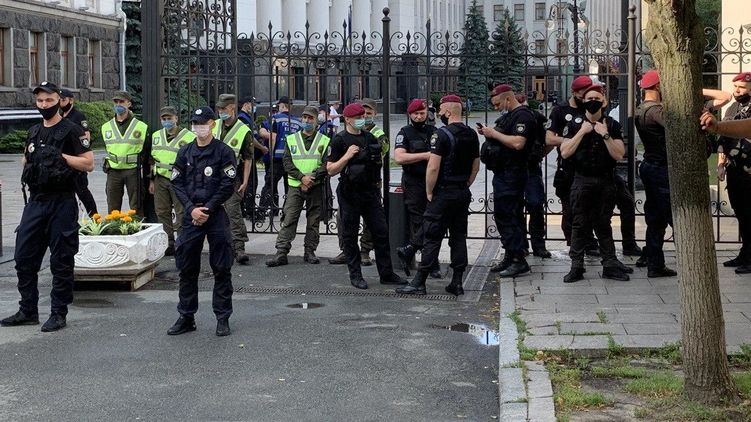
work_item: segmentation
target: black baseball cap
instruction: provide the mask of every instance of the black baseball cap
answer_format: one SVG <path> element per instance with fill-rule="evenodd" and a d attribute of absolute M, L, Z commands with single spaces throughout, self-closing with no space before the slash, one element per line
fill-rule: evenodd
<path fill-rule="evenodd" d="M 74 96 L 73 92 L 68 89 L 64 88 L 62 89 L 60 89 L 60 96 L 63 98 L 74 98 Z"/>
<path fill-rule="evenodd" d="M 33 94 L 37 94 L 41 91 L 52 94 L 52 93 L 56 93 L 60 94 L 60 90 L 59 89 L 54 83 L 46 81 L 44 81 L 33 90 Z"/>
<path fill-rule="evenodd" d="M 211 120 L 215 119 L 215 115 L 213 111 L 210 107 L 204 106 L 194 111 L 191 115 L 191 122 L 196 123 L 203 124 Z"/>
<path fill-rule="evenodd" d="M 290 101 L 288 97 L 287 96 L 283 96 L 282 98 L 281 96 L 277 102 L 277 104 L 285 104 L 289 105 L 290 103 Z"/>

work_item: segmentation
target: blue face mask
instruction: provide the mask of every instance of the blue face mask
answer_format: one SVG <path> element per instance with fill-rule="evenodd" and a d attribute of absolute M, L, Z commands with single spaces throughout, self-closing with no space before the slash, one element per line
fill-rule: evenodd
<path fill-rule="evenodd" d="M 255 114 L 257 109 L 256 109 L 255 105 L 252 109 L 252 113 Z"/>
<path fill-rule="evenodd" d="M 124 106 L 119 104 L 117 104 L 113 107 L 116 114 L 124 114 L 127 110 L 128 109 Z"/>
<path fill-rule="evenodd" d="M 365 120 L 365 125 L 368 126 L 374 125 L 375 123 L 374 119 L 371 117 L 363 119 Z"/>
<path fill-rule="evenodd" d="M 172 120 L 162 120 L 161 123 L 162 127 L 168 130 L 169 130 L 175 127 L 175 122 Z"/>
<path fill-rule="evenodd" d="M 220 112 L 219 115 L 220 120 L 225 121 L 229 119 L 230 118 L 230 114 L 225 112 Z"/>
<path fill-rule="evenodd" d="M 302 125 L 302 129 L 305 131 L 310 131 L 314 129 L 315 128 L 315 124 L 313 123 L 307 123 L 303 122 Z"/>
<path fill-rule="evenodd" d="M 366 125 L 366 119 L 362 118 L 364 119 L 356 119 L 353 125 L 354 128 L 360 130 Z"/>

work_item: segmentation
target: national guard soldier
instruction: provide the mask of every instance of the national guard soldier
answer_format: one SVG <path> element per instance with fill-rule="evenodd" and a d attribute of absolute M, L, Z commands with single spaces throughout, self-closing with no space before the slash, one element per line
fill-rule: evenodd
<path fill-rule="evenodd" d="M 524 251 L 526 243 L 526 224 L 523 213 L 524 197 L 528 176 L 528 164 L 530 152 L 537 132 L 537 122 L 532 110 L 519 104 L 510 85 L 500 84 L 495 87 L 491 93 L 491 101 L 495 109 L 504 113 L 496 122 L 496 128 L 480 127 L 477 132 L 486 137 L 484 160 L 489 169 L 494 172 L 493 180 L 494 216 L 505 252 L 504 261 L 490 270 L 499 271 L 500 277 L 512 277 L 528 272 L 530 268 L 526 261 Z"/>
<path fill-rule="evenodd" d="M 573 221 L 570 255 L 572 262 L 570 271 L 564 278 L 565 283 L 575 282 L 583 279 L 585 249 L 593 229 L 598 239 L 603 268 L 602 274 L 603 278 L 625 281 L 629 281 L 628 268 L 617 260 L 612 235 L 611 220 L 616 200 L 615 164 L 625 153 L 620 124 L 603 113 L 606 104 L 602 86 L 593 84 L 584 91 L 583 105 L 586 112 L 583 117 L 576 117 L 567 123 L 565 132 L 571 136 L 563 141 L 560 149 L 563 159 L 571 159 L 575 174 L 571 190 L 571 209 Z"/>
<path fill-rule="evenodd" d="M 666 267 L 663 249 L 664 239 L 667 226 L 672 224 L 672 213 L 671 209 L 665 132 L 658 71 L 650 70 L 644 74 L 640 82 L 640 86 L 644 93 L 644 100 L 636 109 L 634 122 L 644 148 L 643 160 L 640 165 L 639 174 L 645 188 L 646 200 L 644 205 L 646 228 L 646 241 L 642 257 L 637 263 L 637 267 L 641 265 L 639 261 L 644 261 L 648 268 L 648 278 L 676 276 L 676 271 Z"/>
<path fill-rule="evenodd" d="M 101 130 L 107 153 L 104 164 L 104 170 L 107 174 L 106 185 L 106 191 L 108 211 L 121 210 L 124 189 L 127 189 L 130 209 L 136 210 L 139 214 L 143 215 L 141 196 L 141 167 L 142 159 L 141 155 L 147 153 L 144 149 L 147 137 L 147 125 L 135 117 L 130 110 L 132 103 L 132 98 L 130 94 L 124 91 L 117 91 L 113 98 L 115 117 L 102 125 Z"/>
<path fill-rule="evenodd" d="M 396 293 L 419 295 L 426 294 L 425 283 L 429 272 L 437 260 L 442 241 L 448 228 L 451 253 L 452 282 L 444 288 L 447 292 L 458 296 L 464 293 L 462 285 L 463 274 L 468 264 L 466 240 L 468 225 L 468 209 L 471 199 L 471 193 L 469 188 L 474 181 L 479 168 L 479 142 L 476 132 L 462 123 L 462 114 L 461 99 L 455 95 L 447 95 L 441 99 L 439 115 L 445 126 L 436 131 L 431 138 L 430 145 L 431 151 L 426 172 L 426 192 L 428 201 L 424 215 L 423 226 L 425 240 L 422 258 L 419 269 L 412 281 L 406 286 L 397 289 Z"/>
<path fill-rule="evenodd" d="M 77 172 L 88 172 L 93 170 L 93 154 L 89 148 L 89 139 L 85 136 L 83 128 L 59 115 L 60 99 L 59 90 L 54 84 L 44 81 L 32 91 L 36 96 L 36 106 L 44 121 L 32 127 L 29 131 L 24 150 L 22 184 L 29 187 L 30 197 L 24 208 L 17 232 L 14 257 L 18 280 L 18 288 L 21 298 L 18 312 L 0 321 L 2 327 L 39 324 L 38 301 L 38 273 L 47 248 L 50 248 L 50 266 L 53 278 L 50 296 L 51 314 L 40 330 L 44 332 L 56 331 L 66 326 L 67 306 L 73 301 L 73 285 L 74 257 L 78 250 L 78 209 L 75 197 Z"/>
<path fill-rule="evenodd" d="M 158 222 L 162 224 L 168 238 L 168 247 L 165 252 L 166 257 L 174 255 L 175 234 L 175 227 L 179 234 L 181 230 L 184 210 L 182 204 L 176 196 L 170 180 L 178 150 L 183 146 L 195 140 L 195 134 L 188 129 L 179 127 L 178 112 L 174 107 L 167 106 L 160 109 L 160 118 L 162 129 L 153 133 L 151 153 L 152 163 L 151 179 L 149 185 L 149 191 L 154 197 L 155 210 Z M 176 228 L 173 224 L 172 211 L 174 207 L 176 218 Z"/>
<path fill-rule="evenodd" d="M 209 240 L 209 260 L 215 281 L 212 300 L 213 310 L 217 319 L 216 336 L 225 336 L 231 333 L 228 320 L 232 313 L 232 292 L 231 269 L 233 262 L 232 238 L 229 232 L 229 218 L 222 204 L 230 198 L 235 190 L 236 168 L 236 154 L 231 147 L 212 135 L 213 126 L 221 123 L 214 120 L 214 114 L 210 107 L 200 107 L 191 116 L 192 129 L 197 139 L 179 149 L 172 173 L 172 181 L 176 195 L 184 206 L 183 228 L 176 242 L 176 265 L 180 274 L 178 311 L 181 316 L 168 331 L 168 335 L 179 335 L 196 329 L 194 315 L 198 309 L 198 278 L 204 241 Z"/>
<path fill-rule="evenodd" d="M 256 208 L 256 197 L 258 186 L 258 176 L 257 163 L 263 155 L 268 154 L 268 148 L 258 140 L 263 139 L 255 122 L 256 114 L 256 101 L 255 97 L 246 97 L 241 100 L 241 107 L 238 113 L 238 120 L 242 121 L 251 130 L 253 137 L 253 159 L 251 161 L 250 175 L 248 179 L 248 185 L 245 192 L 242 205 L 243 215 L 247 218 L 253 219 Z"/>
<path fill-rule="evenodd" d="M 402 187 L 404 191 L 404 200 L 409 216 L 409 244 L 397 248 L 397 253 L 402 261 L 406 275 L 410 275 L 409 268 L 416 252 L 423 249 L 424 244 L 423 215 L 427 207 L 426 185 L 426 172 L 430 155 L 430 139 L 437 130 L 434 126 L 426 124 L 427 116 L 427 102 L 422 99 L 414 99 L 409 104 L 407 109 L 409 124 L 401 128 L 395 139 L 395 161 L 402 166 Z M 431 276 L 441 278 L 440 267 L 437 261 L 431 269 Z"/>
<path fill-rule="evenodd" d="M 406 282 L 394 273 L 391 260 L 387 223 L 379 189 L 382 147 L 374 136 L 365 130 L 364 108 L 359 104 L 354 103 L 346 106 L 343 112 L 345 120 L 345 130 L 338 133 L 331 143 L 327 160 L 327 171 L 330 176 L 341 174 L 337 190 L 341 216 L 344 245 L 344 251 L 347 256 L 350 281 L 353 286 L 359 289 L 368 289 L 367 282 L 363 279 L 357 242 L 360 218 L 371 228 L 378 271 L 381 284 L 405 284 Z"/>
<path fill-rule="evenodd" d="M 60 108 L 63 118 L 69 119 L 83 128 L 85 135 L 90 142 L 91 140 L 90 131 L 88 126 L 88 122 L 86 116 L 74 106 L 74 95 L 69 89 L 61 89 L 60 92 L 61 99 L 60 104 Z M 98 213 L 96 202 L 88 186 L 88 176 L 86 172 L 79 172 L 76 179 L 76 194 L 83 205 L 87 213 L 90 217 Z"/>
<path fill-rule="evenodd" d="M 253 159 L 253 148 L 255 140 L 249 127 L 236 117 L 236 97 L 231 94 L 222 94 L 218 97 L 216 108 L 219 118 L 212 130 L 214 138 L 221 140 L 232 148 L 240 173 L 234 178 L 235 188 L 231 197 L 223 204 L 229 218 L 234 255 L 237 262 L 242 265 L 250 264 L 250 258 L 245 251 L 245 245 L 248 240 L 247 228 L 242 213 L 242 200 L 248 185 Z"/>
<path fill-rule="evenodd" d="M 285 154 L 283 158 L 284 166 L 290 188 L 284 206 L 284 219 L 277 238 L 276 247 L 277 251 L 275 257 L 266 262 L 267 266 L 274 267 L 288 264 L 287 256 L 291 248 L 291 244 L 296 235 L 297 226 L 302 209 L 306 209 L 306 230 L 304 242 L 304 261 L 311 264 L 319 264 L 320 260 L 315 254 L 319 241 L 319 229 L 323 197 L 324 182 L 327 174 L 324 159 L 330 140 L 327 136 L 317 131 L 317 108 L 313 106 L 306 106 L 302 114 L 302 130 L 287 136 Z"/>

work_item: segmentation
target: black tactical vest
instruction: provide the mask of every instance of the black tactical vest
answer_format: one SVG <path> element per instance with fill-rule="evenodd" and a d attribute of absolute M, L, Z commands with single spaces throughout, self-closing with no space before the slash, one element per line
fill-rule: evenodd
<path fill-rule="evenodd" d="M 75 181 L 76 171 L 70 167 L 62 156 L 62 148 L 69 135 L 72 123 L 67 120 L 63 120 L 49 132 L 48 139 L 39 139 L 40 125 L 34 126 L 29 132 L 24 154 L 26 161 L 22 174 L 22 183 L 28 187 L 32 193 L 58 192 L 73 192 L 75 188 Z"/>

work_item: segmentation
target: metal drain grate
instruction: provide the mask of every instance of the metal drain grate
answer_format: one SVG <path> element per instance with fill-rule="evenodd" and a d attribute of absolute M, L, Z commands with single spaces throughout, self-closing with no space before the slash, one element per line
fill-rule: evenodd
<path fill-rule="evenodd" d="M 275 288 L 267 288 L 243 286 L 235 289 L 235 294 L 259 294 L 282 295 L 299 295 L 322 296 L 338 296 L 361 297 L 379 297 L 402 298 L 439 301 L 456 301 L 456 297 L 452 295 L 426 295 L 420 296 L 408 295 L 386 292 L 364 291 L 359 290 L 355 291 L 319 290 L 291 289 Z"/>

